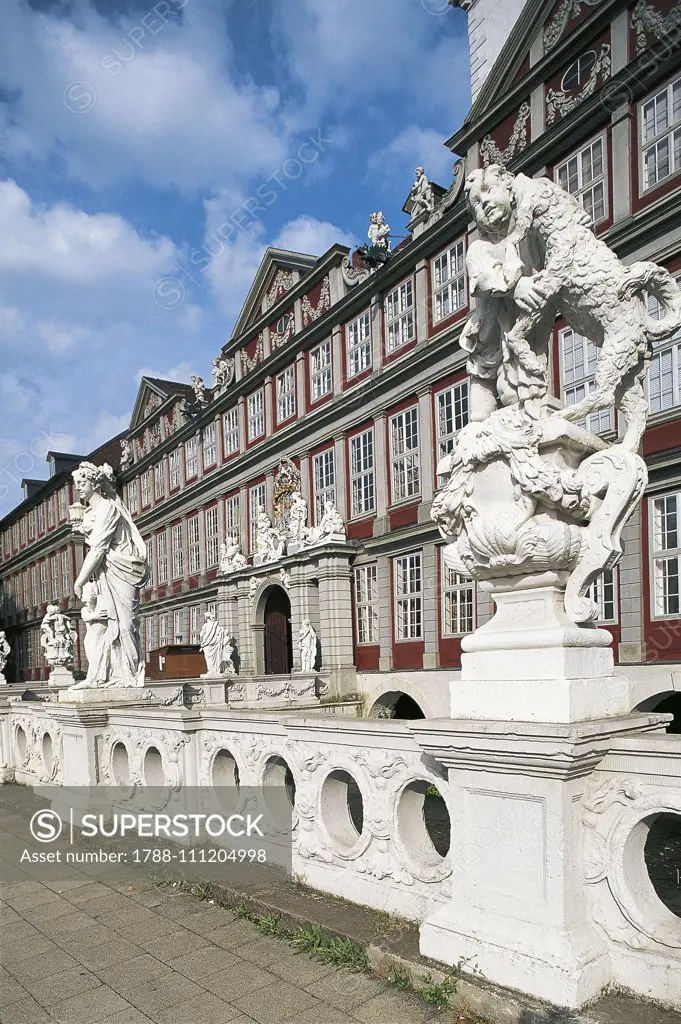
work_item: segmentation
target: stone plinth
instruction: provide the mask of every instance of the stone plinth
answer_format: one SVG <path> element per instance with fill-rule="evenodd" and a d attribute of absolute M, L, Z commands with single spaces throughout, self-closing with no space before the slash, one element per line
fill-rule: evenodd
<path fill-rule="evenodd" d="M 61 690 L 58 696 L 59 704 L 97 705 L 102 706 L 124 703 L 144 703 L 143 689 L 139 687 L 94 687 L 88 688 Z"/>
<path fill-rule="evenodd" d="M 49 688 L 62 688 L 72 686 L 75 682 L 72 671 L 64 666 L 56 665 L 51 668 L 48 683 Z"/>

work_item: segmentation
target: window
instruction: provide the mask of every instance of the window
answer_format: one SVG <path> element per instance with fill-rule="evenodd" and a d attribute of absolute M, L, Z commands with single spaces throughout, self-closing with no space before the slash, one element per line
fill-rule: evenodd
<path fill-rule="evenodd" d="M 68 489 L 64 486 L 58 493 L 58 510 L 59 520 L 63 521 L 67 518 L 68 510 Z"/>
<path fill-rule="evenodd" d="M 377 565 L 358 566 L 354 571 L 356 623 L 358 644 L 374 644 L 379 643 Z"/>
<path fill-rule="evenodd" d="M 214 506 L 205 511 L 206 552 L 206 565 L 209 567 L 217 565 L 219 560 L 219 538 L 218 515 L 218 507 Z"/>
<path fill-rule="evenodd" d="M 564 190 L 579 200 L 596 225 L 607 217 L 607 198 L 605 148 L 604 138 L 602 137 L 593 141 L 556 168 L 555 178 Z"/>
<path fill-rule="evenodd" d="M 225 455 L 231 455 L 239 452 L 239 436 L 238 413 L 238 408 L 235 407 L 227 412 L 223 418 L 224 440 L 224 447 Z"/>
<path fill-rule="evenodd" d="M 335 453 L 333 448 L 313 457 L 314 514 L 315 518 L 315 523 L 319 523 L 323 514 L 324 502 L 329 500 L 335 503 Z"/>
<path fill-rule="evenodd" d="M 49 599 L 48 578 L 48 571 L 47 561 L 43 560 L 40 564 L 41 601 L 42 603 L 46 603 Z"/>
<path fill-rule="evenodd" d="M 240 501 L 239 494 L 226 498 L 225 505 L 225 534 L 235 538 L 239 544 L 241 540 L 240 521 Z"/>
<path fill-rule="evenodd" d="M 45 530 L 45 506 L 43 502 L 37 507 L 38 527 L 38 532 L 42 534 Z"/>
<path fill-rule="evenodd" d="M 36 607 L 39 603 L 38 574 L 38 566 L 34 564 L 31 568 L 31 587 L 32 605 Z"/>
<path fill-rule="evenodd" d="M 266 483 L 260 483 L 250 488 L 249 493 L 249 506 L 250 550 L 254 552 L 256 544 L 257 522 L 259 513 L 266 510 Z"/>
<path fill-rule="evenodd" d="M 421 554 L 417 553 L 394 559 L 395 628 L 396 641 L 420 639 L 422 635 L 422 582 Z"/>
<path fill-rule="evenodd" d="M 128 483 L 126 491 L 127 495 L 127 503 L 129 511 L 133 515 L 137 513 L 139 509 L 138 500 L 138 483 L 136 478 Z"/>
<path fill-rule="evenodd" d="M 216 423 L 214 422 L 205 426 L 203 433 L 203 463 L 204 467 L 209 467 L 215 465 L 217 461 L 216 428 Z"/>
<path fill-rule="evenodd" d="M 311 401 L 316 402 L 332 391 L 332 352 L 331 341 L 327 340 L 310 352 L 310 360 Z"/>
<path fill-rule="evenodd" d="M 443 559 L 442 566 L 443 602 L 442 606 L 443 616 L 443 636 L 458 636 L 473 632 L 475 628 L 475 585 L 471 579 L 456 572 L 446 566 Z"/>
<path fill-rule="evenodd" d="M 185 442 L 185 456 L 186 478 L 190 479 L 197 476 L 198 472 L 198 446 L 196 437 L 192 437 Z"/>
<path fill-rule="evenodd" d="M 469 421 L 469 382 L 466 380 L 436 394 L 436 413 L 437 457 L 439 462 L 453 450 L 456 435 Z"/>
<path fill-rule="evenodd" d="M 420 469 L 418 423 L 418 406 L 390 418 L 390 438 L 392 478 L 392 501 L 396 502 L 420 494 Z"/>
<path fill-rule="evenodd" d="M 151 470 L 146 470 L 141 477 L 141 496 L 142 506 L 149 506 L 151 503 Z"/>
<path fill-rule="evenodd" d="M 200 640 L 201 621 L 200 614 L 200 606 L 196 605 L 189 608 L 189 644 L 198 644 Z"/>
<path fill-rule="evenodd" d="M 561 86 L 562 91 L 569 92 L 581 87 L 587 82 L 597 60 L 597 55 L 595 50 L 589 50 L 581 56 L 569 67 L 563 76 Z"/>
<path fill-rule="evenodd" d="M 214 602 L 208 602 L 206 605 L 206 613 L 210 613 L 217 616 L 217 604 Z"/>
<path fill-rule="evenodd" d="M 195 515 L 187 520 L 188 546 L 188 558 L 189 574 L 194 575 L 200 572 L 200 539 L 199 516 Z"/>
<path fill-rule="evenodd" d="M 36 532 L 36 526 L 37 522 L 36 509 L 34 508 L 29 511 L 29 539 L 35 538 Z"/>
<path fill-rule="evenodd" d="M 264 411 L 264 400 L 263 389 L 260 389 L 248 397 L 247 403 L 248 415 L 248 438 L 249 442 L 253 441 L 257 438 L 263 436 L 265 432 Z"/>
<path fill-rule="evenodd" d="M 163 460 L 154 466 L 154 492 L 155 500 L 159 500 L 165 496 L 165 486 L 164 469 Z"/>
<path fill-rule="evenodd" d="M 182 643 L 184 639 L 184 616 L 183 609 L 175 609 L 173 612 L 173 639 L 174 643 Z"/>
<path fill-rule="evenodd" d="M 69 596 L 71 589 L 71 577 L 70 568 L 69 551 L 62 551 L 60 555 L 61 571 L 61 576 L 62 594 L 65 596 Z"/>
<path fill-rule="evenodd" d="M 653 343 L 653 352 L 648 379 L 649 408 L 651 413 L 656 413 L 681 405 L 681 329 L 668 341 Z M 657 299 L 651 294 L 648 298 L 648 309 L 651 316 L 656 319 L 661 319 L 662 309 Z M 681 289 L 681 274 L 675 278 L 678 285 Z"/>
<path fill-rule="evenodd" d="M 432 261 L 433 295 L 433 323 L 438 323 L 466 305 L 465 253 L 463 240 L 460 240 Z"/>
<path fill-rule="evenodd" d="M 412 281 L 408 280 L 389 293 L 385 300 L 385 308 L 387 339 L 387 349 L 390 353 L 415 338 L 414 302 Z"/>
<path fill-rule="evenodd" d="M 155 617 L 151 615 L 145 618 L 145 647 L 147 655 L 154 649 L 155 643 Z"/>
<path fill-rule="evenodd" d="M 183 577 L 184 563 L 183 540 L 183 531 L 181 523 L 171 527 L 171 540 L 173 579 L 179 579 Z"/>
<path fill-rule="evenodd" d="M 679 507 L 681 503 L 681 492 L 675 492 L 651 499 L 652 541 L 651 547 L 653 596 L 653 615 L 657 617 L 677 617 L 681 612 L 679 581 L 679 563 L 681 556 L 681 542 L 679 536 Z"/>
<path fill-rule="evenodd" d="M 167 533 L 165 530 L 157 535 L 156 545 L 157 553 L 157 577 L 159 585 L 167 582 L 168 578 L 168 561 L 167 538 Z"/>
<path fill-rule="evenodd" d="M 144 538 L 147 554 L 148 574 L 145 586 L 146 589 L 153 587 L 155 584 L 156 569 L 154 557 L 154 539 L 152 535 L 147 538 Z"/>
<path fill-rule="evenodd" d="M 295 374 L 294 367 L 289 367 L 276 377 L 277 415 L 277 422 L 280 423 L 290 418 L 295 415 Z"/>
<path fill-rule="evenodd" d="M 640 116 L 642 139 L 643 184 L 644 191 L 654 187 L 681 170 L 681 77 L 642 104 Z"/>
<path fill-rule="evenodd" d="M 367 310 L 356 319 L 348 324 L 346 328 L 347 362 L 347 371 L 349 379 L 372 367 L 371 313 Z"/>
<path fill-rule="evenodd" d="M 22 546 L 25 546 L 27 541 L 27 521 L 25 515 L 20 521 L 20 542 Z"/>
<path fill-rule="evenodd" d="M 48 510 L 48 527 L 54 527 L 55 525 L 56 518 L 55 495 L 51 495 L 47 502 Z M 18 540 L 18 533 L 15 537 L 15 545 Z M 15 523 L 15 525 L 15 531 L 17 528 Z"/>
<path fill-rule="evenodd" d="M 165 613 L 160 615 L 159 616 L 159 646 L 162 647 L 167 646 L 169 641 L 169 615 Z"/>
<path fill-rule="evenodd" d="M 170 453 L 169 460 L 169 475 L 170 489 L 173 490 L 179 488 L 180 484 L 180 453 L 179 449 L 176 449 Z"/>
<path fill-rule="evenodd" d="M 374 475 L 374 431 L 370 429 L 350 439 L 351 507 L 351 517 L 358 517 L 373 512 L 375 508 Z"/>
<path fill-rule="evenodd" d="M 563 374 L 563 400 L 566 405 L 576 404 L 593 390 L 598 353 L 596 346 L 587 339 L 569 328 L 559 332 Z M 597 434 L 613 430 L 613 412 L 611 408 L 590 414 L 579 423 L 585 429 Z"/>
<path fill-rule="evenodd" d="M 593 582 L 588 591 L 588 595 L 598 608 L 598 621 L 602 623 L 612 623 L 617 621 L 617 613 L 615 575 L 615 570 L 607 570 Z"/>

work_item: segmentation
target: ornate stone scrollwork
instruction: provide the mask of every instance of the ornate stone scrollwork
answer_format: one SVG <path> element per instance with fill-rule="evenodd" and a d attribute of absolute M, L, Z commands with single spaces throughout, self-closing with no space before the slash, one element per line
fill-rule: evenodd
<path fill-rule="evenodd" d="M 531 111 L 529 103 L 525 102 L 520 106 L 518 113 L 508 145 L 502 151 L 490 135 L 485 136 L 480 145 L 480 152 L 484 167 L 494 164 L 505 166 L 513 159 L 515 155 L 521 152 L 526 148 L 528 141 L 528 132 Z"/>
<path fill-rule="evenodd" d="M 262 361 L 264 353 L 263 336 L 261 332 L 258 337 L 253 356 L 249 357 L 245 348 L 241 349 L 240 354 L 242 369 L 242 374 L 245 375 L 253 371 L 258 364 Z"/>
<path fill-rule="evenodd" d="M 651 35 L 657 40 L 665 39 L 672 33 L 678 33 L 681 28 L 681 3 L 677 1 L 677 5 L 667 13 L 663 13 L 646 0 L 638 0 L 631 14 L 631 23 L 636 35 L 636 52 L 638 56 L 646 52 L 648 45 L 647 35 Z"/>
<path fill-rule="evenodd" d="M 553 124 L 557 117 L 564 117 L 595 92 L 598 84 L 602 84 L 611 76 L 611 48 L 609 44 L 604 43 L 598 56 L 592 68 L 588 79 L 578 91 L 569 93 L 559 90 L 549 89 L 546 95 L 546 118 L 548 126 Z"/>
<path fill-rule="evenodd" d="M 294 272 L 279 268 L 267 293 L 264 304 L 266 310 L 270 309 L 284 293 L 292 288 L 295 282 Z"/>
<path fill-rule="evenodd" d="M 364 264 L 357 266 L 353 266 L 349 256 L 345 256 L 341 263 L 341 271 L 344 282 L 350 287 L 360 284 L 369 278 L 375 269 Z"/>
<path fill-rule="evenodd" d="M 585 6 L 594 7 L 599 5 L 604 0 L 564 0 L 550 23 L 544 28 L 544 44 L 547 51 L 553 48 L 559 41 L 569 21 L 579 16 Z"/>
<path fill-rule="evenodd" d="M 323 281 L 319 297 L 316 306 L 313 307 L 309 299 L 308 294 L 304 296 L 301 303 L 302 310 L 303 324 L 305 326 L 319 319 L 330 307 L 330 283 L 327 275 Z"/>

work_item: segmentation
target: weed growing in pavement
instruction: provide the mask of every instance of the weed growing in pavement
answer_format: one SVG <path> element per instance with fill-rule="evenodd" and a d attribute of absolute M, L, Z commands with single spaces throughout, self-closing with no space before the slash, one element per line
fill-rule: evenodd
<path fill-rule="evenodd" d="M 344 968 L 356 973 L 369 971 L 369 962 L 367 953 L 350 939 L 332 938 L 325 934 L 319 925 L 314 924 L 304 928 L 299 928 L 292 938 L 292 944 L 301 952 L 305 952 L 321 962 Z"/>
<path fill-rule="evenodd" d="M 398 966 L 393 966 L 390 970 L 388 977 L 388 982 L 393 986 L 400 991 L 413 992 L 414 988 L 410 975 L 405 969 Z"/>

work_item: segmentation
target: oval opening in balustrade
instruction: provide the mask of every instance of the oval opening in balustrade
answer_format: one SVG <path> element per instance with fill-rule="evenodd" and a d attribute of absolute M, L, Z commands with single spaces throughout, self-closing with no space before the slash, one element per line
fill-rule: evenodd
<path fill-rule="evenodd" d="M 20 760 L 22 762 L 26 759 L 27 749 L 27 740 L 25 731 L 21 726 L 17 726 L 16 731 L 16 745 Z"/>
<path fill-rule="evenodd" d="M 229 750 L 223 748 L 218 751 L 213 759 L 211 776 L 214 793 L 223 811 L 233 811 L 238 801 L 240 782 L 238 765 L 235 758 Z"/>
<path fill-rule="evenodd" d="M 121 741 L 117 741 L 112 748 L 111 759 L 111 772 L 113 781 L 116 786 L 125 787 L 130 786 L 129 756 L 125 744 Z"/>
<path fill-rule="evenodd" d="M 146 786 L 160 787 L 164 787 L 164 781 L 163 760 L 160 752 L 155 746 L 150 746 L 145 753 L 143 765 L 144 777 Z"/>
<path fill-rule="evenodd" d="M 675 916 L 681 918 L 681 816 L 669 813 L 660 813 L 648 822 L 648 833 L 644 849 L 645 863 L 651 883 L 658 898 Z"/>
<path fill-rule="evenodd" d="M 295 804 L 295 796 L 296 788 L 293 774 L 287 762 L 281 756 L 275 755 L 268 759 L 262 777 L 263 794 L 265 803 L 277 828 L 289 830 L 292 826 L 291 811 Z"/>
<path fill-rule="evenodd" d="M 363 830 L 364 818 L 363 798 L 357 782 L 348 772 L 339 769 L 330 773 L 324 781 L 321 794 L 321 805 L 324 824 L 329 835 L 337 844 L 340 849 L 345 850 L 351 849 L 355 845 Z"/>
<path fill-rule="evenodd" d="M 45 732 L 42 739 L 42 758 L 45 771 L 49 776 L 51 774 L 53 767 L 53 745 L 51 736 L 49 732 Z"/>
<path fill-rule="evenodd" d="M 451 837 L 451 823 L 447 806 L 437 787 L 433 784 L 423 780 L 414 780 L 405 787 L 400 797 L 397 812 L 397 827 L 398 835 L 405 852 L 416 865 L 427 870 L 439 867 L 449 852 Z"/>

